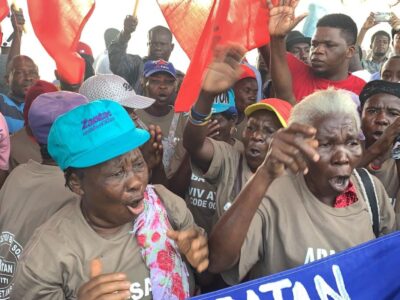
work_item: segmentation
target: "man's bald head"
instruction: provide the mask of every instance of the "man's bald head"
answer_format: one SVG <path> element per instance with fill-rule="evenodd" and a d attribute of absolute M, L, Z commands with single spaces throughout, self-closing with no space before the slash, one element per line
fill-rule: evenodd
<path fill-rule="evenodd" d="M 23 55 L 19 55 L 12 58 L 12 60 L 8 63 L 6 71 L 5 79 L 10 88 L 11 94 L 19 98 L 24 98 L 27 91 L 32 85 L 34 85 L 39 78 L 38 67 L 30 57 Z"/>

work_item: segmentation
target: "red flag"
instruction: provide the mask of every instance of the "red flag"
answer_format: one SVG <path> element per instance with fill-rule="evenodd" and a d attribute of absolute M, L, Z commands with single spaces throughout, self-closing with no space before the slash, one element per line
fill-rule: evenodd
<path fill-rule="evenodd" d="M 179 43 L 191 60 L 191 63 L 181 87 L 175 105 L 175 111 L 180 112 L 187 112 L 198 97 L 200 89 L 204 71 L 210 62 L 213 56 L 213 50 L 217 46 L 232 43 L 239 44 L 249 50 L 262 46 L 269 42 L 268 24 L 269 16 L 269 11 L 265 0 L 237 0 L 233 1 L 219 0 L 188 0 L 158 0 L 159 5 L 172 32 Z"/>
<path fill-rule="evenodd" d="M 9 8 L 7 0 L 0 0 L 0 23 L 9 13 Z M 0 46 L 2 42 L 3 33 L 0 25 Z"/>
<path fill-rule="evenodd" d="M 82 30 L 92 13 L 95 7 L 94 0 L 27 0 L 28 8 L 31 22 L 36 35 L 41 43 L 48 53 L 56 62 L 58 72 L 62 79 L 70 84 L 77 84 L 83 81 L 85 66 L 84 60 L 75 52 L 78 44 Z"/>
<path fill-rule="evenodd" d="M 8 1 L 6 0 L 0 0 L 0 22 L 9 14 L 9 10 Z"/>

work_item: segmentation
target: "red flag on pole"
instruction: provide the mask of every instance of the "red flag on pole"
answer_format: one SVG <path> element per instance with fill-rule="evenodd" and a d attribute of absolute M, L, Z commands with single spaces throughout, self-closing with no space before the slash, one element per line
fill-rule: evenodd
<path fill-rule="evenodd" d="M 0 0 L 0 23 L 9 13 L 9 8 L 7 0 Z M 3 34 L 0 25 L 0 44 L 1 46 Z"/>
<path fill-rule="evenodd" d="M 191 60 L 191 63 L 181 87 L 175 105 L 175 111 L 180 112 L 187 112 L 196 100 L 198 96 L 200 89 L 204 71 L 211 61 L 215 47 L 232 43 L 239 44 L 249 50 L 259 47 L 268 43 L 269 39 L 268 27 L 269 11 L 265 0 L 237 0 L 233 1 L 219 0 L 157 0 L 171 30 L 181 47 L 187 54 Z"/>
<path fill-rule="evenodd" d="M 95 6 L 94 0 L 27 0 L 29 13 L 31 22 L 36 35 L 43 46 L 51 57 L 55 60 L 57 67 L 57 71 L 64 81 L 70 84 L 77 84 L 83 81 L 84 76 L 85 64 L 83 59 L 76 52 L 76 48 L 79 41 L 82 30 L 92 13 Z"/>

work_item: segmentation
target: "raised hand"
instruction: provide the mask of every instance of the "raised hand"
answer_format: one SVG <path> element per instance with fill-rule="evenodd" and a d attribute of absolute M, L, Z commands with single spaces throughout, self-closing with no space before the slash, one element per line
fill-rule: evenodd
<path fill-rule="evenodd" d="M 100 259 L 95 259 L 91 262 L 90 271 L 90 280 L 81 286 L 78 291 L 78 300 L 126 300 L 130 295 L 129 287 L 131 283 L 126 280 L 126 275 L 122 273 L 118 273 L 102 274 L 102 265 Z"/>
<path fill-rule="evenodd" d="M 167 232 L 167 236 L 172 239 L 176 242 L 181 253 L 185 255 L 190 264 L 200 273 L 207 269 L 209 263 L 208 256 L 208 246 L 207 239 L 203 231 L 198 228 L 192 228 L 182 231 L 178 231 L 170 230 Z"/>
<path fill-rule="evenodd" d="M 242 72 L 240 65 L 241 60 L 246 53 L 246 49 L 238 45 L 229 45 L 216 49 L 214 58 L 212 62 L 208 67 L 206 71 L 202 86 L 203 90 L 214 94 L 218 94 L 227 90 L 232 87 L 239 78 Z"/>
<path fill-rule="evenodd" d="M 11 13 L 12 11 L 11 17 L 11 21 L 14 31 L 15 32 L 19 32 L 20 34 L 23 30 L 23 27 L 25 23 L 25 21 L 22 9 L 20 8 L 17 10 L 16 6 L 13 4 L 11 6 Z"/>
<path fill-rule="evenodd" d="M 307 16 L 307 12 L 295 18 L 295 10 L 300 0 L 280 0 L 280 4 L 276 6 L 273 5 L 272 0 L 267 0 L 267 4 L 269 8 L 270 13 L 269 26 L 269 32 L 271 36 L 278 36 L 283 37 L 287 35 L 293 28 Z"/>
<path fill-rule="evenodd" d="M 398 117 L 397 119 L 384 130 L 382 135 L 379 138 L 374 144 L 374 148 L 375 147 L 379 150 L 380 156 L 383 156 L 387 154 L 387 153 L 391 148 L 392 147 L 395 140 L 400 134 L 400 117 Z"/>
<path fill-rule="evenodd" d="M 378 24 L 378 23 L 375 19 L 375 15 L 372 11 L 369 16 L 367 18 L 362 27 L 362 29 L 367 30 L 368 30 L 374 26 Z"/>
<path fill-rule="evenodd" d="M 318 141 L 315 139 L 316 129 L 307 125 L 294 123 L 287 128 L 280 130 L 273 135 L 270 145 L 269 150 L 263 163 L 260 167 L 266 168 L 269 174 L 274 178 L 278 177 L 283 174 L 284 170 L 288 169 L 296 174 L 300 172 L 306 174 L 308 171 L 307 161 L 319 161 L 319 155 L 317 151 Z"/>
<path fill-rule="evenodd" d="M 208 131 L 207 133 L 207 137 L 212 138 L 213 138 L 219 135 L 219 132 L 220 126 L 217 120 L 212 120 L 207 126 Z"/>
<path fill-rule="evenodd" d="M 391 15 L 391 19 L 390 17 L 389 23 L 393 29 L 397 30 L 400 29 L 400 20 L 392 11 Z"/>
<path fill-rule="evenodd" d="M 138 24 L 138 19 L 136 16 L 128 15 L 127 15 L 124 21 L 124 32 L 130 34 L 134 32 L 135 31 Z"/>
<path fill-rule="evenodd" d="M 159 165 L 162 161 L 163 154 L 162 137 L 162 131 L 159 125 L 151 125 L 147 128 L 150 134 L 150 140 L 141 147 L 142 154 L 148 166 L 149 170 L 150 170 Z"/>

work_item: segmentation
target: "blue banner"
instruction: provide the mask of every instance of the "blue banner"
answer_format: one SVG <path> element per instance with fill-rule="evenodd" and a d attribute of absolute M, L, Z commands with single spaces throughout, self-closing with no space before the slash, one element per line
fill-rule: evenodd
<path fill-rule="evenodd" d="M 328 257 L 287 271 L 251 281 L 215 292 L 192 298 L 199 300 L 207 299 L 224 300 L 257 300 L 272 299 L 277 300 L 284 299 L 307 300 L 321 299 L 325 300 L 372 299 L 376 300 L 389 299 L 400 299 L 400 232 L 396 232 Z"/>

